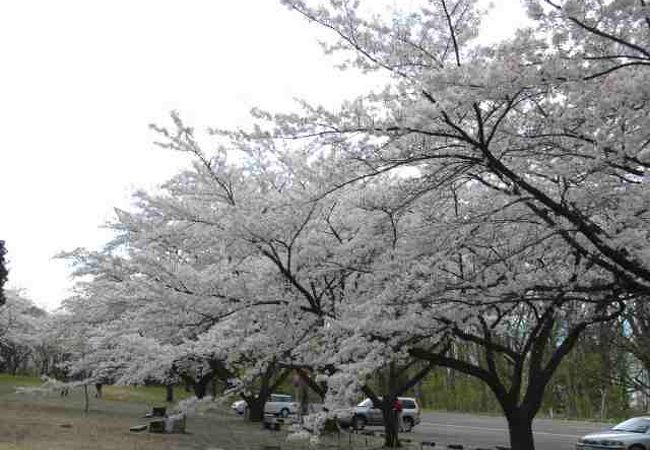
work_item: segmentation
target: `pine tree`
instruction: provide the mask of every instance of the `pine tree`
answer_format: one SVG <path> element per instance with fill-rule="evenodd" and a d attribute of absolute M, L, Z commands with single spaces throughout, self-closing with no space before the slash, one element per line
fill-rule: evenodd
<path fill-rule="evenodd" d="M 5 253 L 6 255 L 5 241 L 0 240 L 0 305 L 4 304 L 6 300 L 4 292 L 4 285 L 8 278 L 8 269 L 6 268 Z"/>

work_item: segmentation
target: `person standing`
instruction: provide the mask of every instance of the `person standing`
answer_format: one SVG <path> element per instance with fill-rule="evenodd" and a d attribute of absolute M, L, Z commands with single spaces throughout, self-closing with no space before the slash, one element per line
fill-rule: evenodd
<path fill-rule="evenodd" d="M 396 417 L 397 428 L 399 432 L 403 431 L 403 421 L 402 416 L 403 406 L 401 400 L 398 398 L 396 398 L 393 404 L 393 410 Z"/>

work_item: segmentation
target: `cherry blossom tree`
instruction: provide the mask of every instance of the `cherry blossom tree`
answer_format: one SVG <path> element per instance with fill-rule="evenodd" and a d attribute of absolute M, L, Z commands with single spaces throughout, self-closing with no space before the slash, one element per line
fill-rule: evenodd
<path fill-rule="evenodd" d="M 492 373 L 502 370 L 491 358 L 498 352 L 515 362 L 508 389 L 495 389 L 510 423 L 512 448 L 533 449 L 529 426 L 548 378 L 588 324 L 614 319 L 629 301 L 648 294 L 650 279 L 647 223 L 648 115 L 645 106 L 648 95 L 648 20 L 643 2 L 612 2 L 604 6 L 597 2 L 528 2 L 531 17 L 537 21 L 533 28 L 496 47 L 485 48 L 475 39 L 479 16 L 472 1 L 441 1 L 416 11 L 394 11 L 389 15 L 369 14 L 359 2 L 324 2 L 320 5 L 296 0 L 286 0 L 286 6 L 333 31 L 340 40 L 327 49 L 351 55 L 347 63 L 368 71 L 386 71 L 392 78 L 386 90 L 347 103 L 335 113 L 305 104 L 304 114 L 279 115 L 257 112 L 257 118 L 271 122 L 251 132 L 260 139 L 301 140 L 329 157 L 329 166 L 338 170 L 325 194 L 382 174 L 408 167 L 414 180 L 400 205 L 424 204 L 421 199 L 434 192 L 442 200 L 450 191 L 458 200 L 441 205 L 459 216 L 440 222 L 459 227 L 448 234 L 446 250 L 423 259 L 460 283 L 449 294 L 449 278 L 435 288 L 439 275 L 425 285 L 437 314 L 428 321 L 433 352 L 419 351 L 418 355 L 442 365 L 452 348 L 444 342 L 450 337 L 479 344 Z M 563 316 L 576 320 L 561 342 L 549 342 L 547 331 Z M 505 340 L 519 337 L 516 355 L 494 345 L 496 329 Z M 520 371 L 524 366 L 536 368 L 528 379 Z M 515 332 L 524 325 L 529 334 L 524 338 Z M 545 276 L 558 279 L 555 287 L 544 281 Z M 526 389 L 516 380 L 531 380 Z M 417 259 L 409 256 L 403 260 L 413 264 Z M 440 226 L 428 230 L 440 234 Z"/>
<path fill-rule="evenodd" d="M 361 199 L 364 215 L 353 216 L 358 228 L 351 239 L 343 239 L 337 229 L 347 229 L 328 215 L 327 225 L 341 245 L 335 258 L 329 256 L 329 263 L 355 273 L 354 303 L 339 303 L 339 314 L 324 316 L 330 331 L 322 339 L 332 351 L 334 360 L 312 362 L 312 366 L 336 366 L 345 368 L 331 378 L 340 388 L 342 380 L 347 380 L 355 389 L 342 385 L 347 395 L 363 389 L 386 413 L 388 445 L 398 445 L 392 419 L 392 399 L 426 374 L 428 367 L 404 384 L 391 387 L 382 401 L 363 383 L 369 374 L 384 368 L 407 367 L 412 364 L 407 357 L 417 357 L 442 365 L 448 350 L 436 353 L 412 345 L 426 340 L 433 348 L 442 345 L 443 338 L 467 339 L 473 330 L 486 331 L 477 322 L 487 314 L 496 314 L 494 322 L 487 325 L 496 340 L 508 338 L 513 348 L 508 356 L 519 353 L 513 371 L 505 375 L 490 366 L 492 378 L 488 380 L 500 399 L 512 427 L 513 439 L 527 445 L 531 443 L 530 423 L 539 406 L 545 386 L 562 358 L 574 344 L 577 337 L 589 324 L 611 319 L 620 313 L 621 297 L 611 292 L 611 285 L 593 286 L 590 295 L 606 299 L 591 299 L 565 288 L 572 282 L 561 278 L 580 274 L 583 282 L 603 276 L 597 272 L 584 270 L 580 255 L 567 266 L 565 262 L 576 255 L 563 253 L 555 232 L 539 234 L 535 217 L 526 209 L 518 209 L 505 199 L 501 205 L 489 205 L 490 188 L 471 180 L 457 188 L 452 196 L 428 195 L 419 179 L 393 180 L 388 178 L 380 180 L 391 188 L 383 191 L 379 184 L 366 184 L 356 194 L 371 191 Z M 288 217 L 280 212 L 271 231 L 256 231 L 245 237 L 245 243 L 264 246 L 252 248 L 273 264 L 269 267 L 290 267 L 293 244 L 278 236 Z M 560 347 L 549 341 L 549 331 L 558 318 L 555 312 L 589 301 L 597 306 L 585 313 Z M 418 311 L 420 323 L 426 317 L 430 325 L 416 333 L 395 332 L 411 329 L 413 302 L 422 309 L 424 301 L 426 308 Z M 532 351 L 537 352 L 537 362 L 530 366 L 529 376 L 523 375 Z M 291 287 L 300 286 L 299 279 L 289 277 L 291 269 L 280 274 L 291 281 Z M 407 266 L 417 263 L 429 268 L 411 274 Z M 511 337 L 510 320 L 525 328 Z M 521 303 L 534 305 L 527 313 L 515 307 Z M 260 223 L 268 218 L 260 218 L 247 228 L 247 233 Z M 458 358 L 454 368 L 465 368 L 467 363 Z M 475 336 L 469 342 L 486 344 L 491 339 L 481 340 Z M 559 287 L 548 286 L 548 279 L 564 283 Z M 301 276 L 313 277 L 314 265 Z M 547 361 L 544 356 L 550 349 L 555 353 Z M 519 396 L 522 389 L 529 389 L 530 395 Z M 310 222 L 303 222 L 298 227 L 302 232 Z M 520 384 L 523 379 L 535 381 L 525 386 Z M 476 223 L 487 222 L 483 228 L 477 228 Z M 245 214 L 254 217 L 256 208 Z M 420 199 L 416 205 L 412 200 L 414 195 Z M 454 298 L 459 292 L 467 297 Z M 464 240 L 464 248 L 456 245 Z M 305 202 L 312 209 L 314 202 Z M 352 210 L 343 208 L 348 216 Z"/>
<path fill-rule="evenodd" d="M 560 363 L 588 327 L 618 317 L 632 296 L 621 294 L 614 285 L 603 283 L 604 272 L 566 249 L 556 232 L 535 236 L 534 217 L 524 209 L 509 208 L 508 215 L 494 215 L 502 207 L 488 203 L 482 186 L 470 186 L 471 193 L 464 193 L 465 203 L 458 205 L 459 191 L 442 198 L 437 192 L 420 198 L 418 204 L 377 217 L 377 226 L 363 238 L 376 244 L 385 241 L 387 249 L 373 264 L 373 269 L 357 281 L 355 302 L 346 303 L 328 338 L 332 352 L 330 363 L 340 368 L 329 380 L 330 389 L 340 402 L 362 389 L 371 396 L 363 384 L 372 374 L 389 366 L 408 367 L 414 358 L 460 371 L 484 381 L 493 391 L 510 423 L 513 441 L 533 445 L 530 424 L 542 401 L 544 390 Z M 397 396 L 427 372 L 423 372 L 394 390 Z M 380 203 L 385 210 L 391 211 L 389 199 L 383 198 Z"/>
<path fill-rule="evenodd" d="M 0 367 L 4 371 L 14 375 L 20 370 L 26 371 L 34 369 L 36 348 L 42 343 L 40 333 L 47 322 L 47 313 L 17 291 L 10 289 L 7 293 L 7 299 L 4 305 L 0 306 Z"/>
<path fill-rule="evenodd" d="M 396 78 L 388 91 L 352 102 L 337 115 L 312 107 L 302 117 L 277 115 L 277 136 L 318 138 L 324 145 L 338 144 L 348 155 L 346 163 L 358 162 L 356 177 L 366 177 L 406 165 L 416 167 L 429 179 L 428 188 L 470 178 L 491 187 L 493 194 L 521 200 L 544 221 L 544 227 L 564 229 L 566 243 L 625 282 L 629 290 L 646 291 L 649 277 L 646 251 L 629 243 L 645 240 L 643 222 L 647 197 L 643 178 L 646 166 L 647 117 L 640 101 L 647 89 L 644 9 L 638 2 L 613 3 L 607 8 L 595 9 L 591 3 L 567 2 L 566 7 L 546 1 L 554 9 L 546 14 L 540 5 L 532 1 L 531 14 L 542 21 L 537 33 L 520 33 L 515 39 L 496 48 L 480 48 L 472 42 L 477 18 L 470 1 L 440 2 L 439 6 L 410 14 L 398 10 L 386 25 L 380 18 L 364 19 L 360 6 L 350 3 L 347 8 L 310 7 L 304 2 L 285 1 L 290 8 L 331 29 L 342 39 L 330 50 L 353 49 L 352 62 L 367 70 L 387 70 Z M 609 218 L 629 218 L 624 227 Z M 601 95 L 603 82 L 609 91 L 606 102 Z M 637 61 L 631 64 L 614 65 L 619 59 Z M 584 56 L 575 42 L 583 43 L 588 54 Z"/>
<path fill-rule="evenodd" d="M 205 379 L 206 370 L 242 377 L 246 386 L 259 385 L 258 396 L 244 392 L 251 405 L 260 405 L 288 366 L 327 372 L 329 401 L 349 400 L 363 390 L 385 411 L 388 446 L 399 446 L 388 402 L 409 387 L 410 380 L 398 380 L 383 393 L 383 402 L 367 387 L 372 373 L 423 364 L 414 381 L 433 365 L 453 368 L 485 382 L 495 394 L 509 423 L 512 449 L 533 450 L 531 424 L 550 379 L 585 329 L 618 318 L 630 302 L 643 301 L 650 289 L 650 251 L 647 221 L 650 126 L 646 105 L 649 97 L 647 11 L 643 2 L 527 1 L 533 27 L 498 45 L 484 48 L 476 36 L 481 14 L 472 0 L 423 1 L 417 11 L 371 9 L 360 2 L 283 0 L 290 9 L 331 30 L 339 40 L 325 49 L 348 57 L 343 65 L 388 74 L 386 89 L 345 103 L 336 112 L 303 103 L 302 114 L 253 113 L 260 123 L 251 131 L 212 130 L 223 145 L 211 153 L 174 113 L 172 127 L 153 127 L 161 134 L 161 146 L 190 155 L 194 165 L 165 184 L 159 193 L 137 193 L 136 212 L 120 212 L 115 228 L 121 237 L 100 255 L 86 255 L 81 274 L 92 277 L 82 301 L 97 302 L 97 311 L 107 308 L 131 334 L 179 352 L 160 366 L 164 372 L 180 367 Z"/>
<path fill-rule="evenodd" d="M 97 383 L 109 381 L 131 384 L 154 381 L 169 385 L 183 378 L 191 380 L 199 396 L 205 395 L 205 388 L 210 379 L 197 372 L 197 368 L 204 362 L 188 358 L 184 344 L 195 339 L 218 320 L 212 313 L 217 314 L 221 305 L 209 302 L 220 297 L 218 293 L 201 291 L 208 288 L 199 282 L 197 267 L 182 263 L 177 250 L 161 244 L 163 237 L 160 233 L 155 236 L 160 240 L 156 246 L 154 236 L 150 242 L 141 235 L 137 241 L 137 234 L 146 232 L 146 228 L 136 228 L 145 222 L 138 223 L 133 216 L 121 212 L 120 226 L 129 228 L 132 233 L 130 247 L 110 245 L 102 252 L 88 252 L 81 249 L 64 256 L 75 261 L 76 274 L 80 279 L 77 284 L 77 294 L 64 303 L 66 310 L 71 316 L 71 329 L 77 326 L 90 330 L 85 342 L 90 346 L 85 351 L 84 365 L 92 368 L 93 377 Z"/>
<path fill-rule="evenodd" d="M 248 391 L 260 376 L 262 393 L 248 395 L 253 419 L 261 419 L 263 404 L 271 390 L 289 372 L 280 370 L 279 360 L 285 364 L 293 347 L 302 344 L 314 321 L 319 322 L 335 308 L 336 279 L 328 279 L 324 269 L 309 282 L 309 271 L 300 267 L 315 255 L 302 255 L 297 242 L 312 226 L 310 220 L 316 215 L 314 206 L 304 206 L 289 195 L 282 197 L 270 175 L 262 173 L 256 178 L 242 180 L 242 170 L 232 166 L 209 167 L 197 151 L 198 161 L 193 170 L 181 174 L 165 185 L 164 195 L 137 194 L 137 213 L 118 212 L 118 222 L 112 225 L 119 235 L 103 252 L 76 251 L 65 255 L 76 263 L 80 294 L 67 302 L 67 309 L 84 324 L 96 323 L 95 374 L 110 369 L 118 372 L 118 379 L 136 381 L 153 374 L 142 369 L 157 360 L 160 373 L 174 372 L 183 377 L 194 376 L 203 396 L 205 383 L 216 374 L 223 378 L 244 377 L 242 392 Z M 173 347 L 173 357 L 158 358 L 159 351 L 134 351 L 133 345 Z M 121 353 L 129 358 L 107 368 L 106 364 Z M 268 190 L 268 196 L 261 200 L 256 189 Z M 307 313 L 310 319 L 297 320 L 297 316 Z M 273 326 L 265 322 L 279 314 Z M 296 328 L 287 327 L 290 321 Z"/>

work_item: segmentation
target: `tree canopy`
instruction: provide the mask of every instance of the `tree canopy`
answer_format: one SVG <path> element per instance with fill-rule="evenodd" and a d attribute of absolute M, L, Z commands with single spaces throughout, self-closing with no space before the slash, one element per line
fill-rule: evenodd
<path fill-rule="evenodd" d="M 65 305 L 82 333 L 81 368 L 128 382 L 191 376 L 197 382 L 211 376 L 237 379 L 237 389 L 252 406 L 286 377 L 288 368 L 306 370 L 327 381 L 327 404 L 351 402 L 361 391 L 380 403 L 370 385 L 377 373 L 389 374 L 384 400 L 402 394 L 435 367 L 446 367 L 479 380 L 492 391 L 508 421 L 512 449 L 533 450 L 532 421 L 542 406 L 545 392 L 565 358 L 587 332 L 624 319 L 629 308 L 641 306 L 650 292 L 650 195 L 647 172 L 650 167 L 650 19 L 644 1 L 526 1 L 532 25 L 499 45 L 483 46 L 476 30 L 482 15 L 473 0 L 422 1 L 421 9 L 378 11 L 361 2 L 282 0 L 288 8 L 331 31 L 338 40 L 325 49 L 343 55 L 346 67 L 389 74 L 386 88 L 349 101 L 333 111 L 303 102 L 300 113 L 252 112 L 257 124 L 249 130 L 209 130 L 218 150 L 207 151 L 194 129 L 173 112 L 170 125 L 155 125 L 162 148 L 187 154 L 194 164 L 164 184 L 157 192 L 136 192 L 133 211 L 116 211 L 115 240 L 99 251 L 78 250 L 65 255 L 77 265 L 78 291 Z M 399 445 L 393 419 L 386 402 L 387 446 Z M 644 322 L 632 320 L 628 325 L 643 334 Z"/>

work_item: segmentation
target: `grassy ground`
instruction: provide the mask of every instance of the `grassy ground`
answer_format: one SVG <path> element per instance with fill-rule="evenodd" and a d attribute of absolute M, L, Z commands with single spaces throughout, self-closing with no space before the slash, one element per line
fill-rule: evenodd
<path fill-rule="evenodd" d="M 142 417 L 153 405 L 164 405 L 164 388 L 142 387 L 134 388 L 105 386 L 102 399 L 90 398 L 90 412 L 83 414 L 83 394 L 78 390 L 67 397 L 60 397 L 57 393 L 41 394 L 17 394 L 14 389 L 19 386 L 38 386 L 41 382 L 35 378 L 0 376 L 0 450 L 212 450 L 304 450 L 310 448 L 307 441 L 286 441 L 286 431 L 277 432 L 265 430 L 258 424 L 247 423 L 230 412 L 226 406 L 215 403 L 206 410 L 201 410 L 187 420 L 187 434 L 152 434 L 147 432 L 135 433 L 129 431 L 130 426 L 147 423 Z M 377 448 L 382 444 L 380 439 L 343 433 L 323 441 L 321 448 L 364 449 Z"/>

